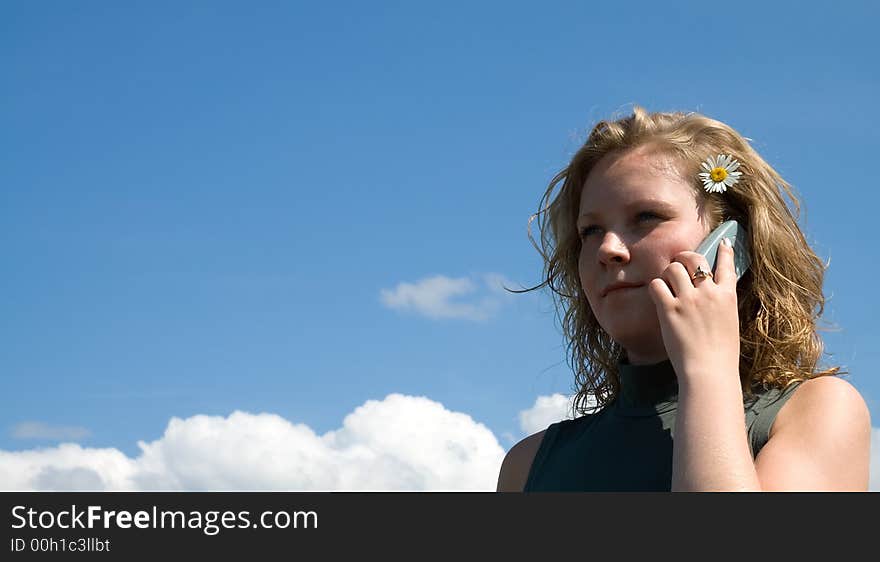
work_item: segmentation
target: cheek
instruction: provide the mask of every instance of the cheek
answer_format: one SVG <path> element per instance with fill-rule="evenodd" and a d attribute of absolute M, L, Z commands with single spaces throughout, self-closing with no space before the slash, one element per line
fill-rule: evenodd
<path fill-rule="evenodd" d="M 659 277 L 665 269 L 671 263 L 676 255 L 683 251 L 693 250 L 698 245 L 699 241 L 692 245 L 680 236 L 670 237 L 659 238 L 648 243 L 639 248 L 639 256 L 641 263 L 645 265 L 644 273 L 649 276 Z"/>
<path fill-rule="evenodd" d="M 599 298 L 599 290 L 596 278 L 597 272 L 595 267 L 590 267 L 590 261 L 581 254 L 578 265 L 580 296 L 586 298 L 587 302 L 594 311 Z"/>
<path fill-rule="evenodd" d="M 590 289 L 591 280 L 594 273 L 588 266 L 589 262 L 584 251 L 579 253 L 578 266 L 578 270 L 580 285 L 584 292 L 589 293 Z"/>
<path fill-rule="evenodd" d="M 708 226 L 695 217 L 694 221 L 688 224 L 688 228 L 682 230 L 674 239 L 669 241 L 669 252 L 673 255 L 683 251 L 694 251 L 709 233 Z"/>

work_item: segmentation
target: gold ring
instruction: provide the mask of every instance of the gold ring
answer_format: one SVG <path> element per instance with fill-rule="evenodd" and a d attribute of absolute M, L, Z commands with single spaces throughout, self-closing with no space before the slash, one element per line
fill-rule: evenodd
<path fill-rule="evenodd" d="M 707 271 L 703 270 L 699 264 L 695 272 L 692 276 L 692 280 L 698 279 L 711 278 L 713 277 L 712 273 Z"/>

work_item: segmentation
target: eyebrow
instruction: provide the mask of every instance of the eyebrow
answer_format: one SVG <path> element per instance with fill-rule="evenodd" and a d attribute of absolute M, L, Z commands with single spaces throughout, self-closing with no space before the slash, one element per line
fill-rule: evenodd
<path fill-rule="evenodd" d="M 674 211 L 674 207 L 665 201 L 664 200 L 646 199 L 638 200 L 626 205 L 625 210 L 629 211 L 635 208 L 650 207 L 661 211 L 670 212 Z M 578 220 L 597 217 L 601 216 L 601 213 L 590 211 L 581 214 L 578 218 Z"/>

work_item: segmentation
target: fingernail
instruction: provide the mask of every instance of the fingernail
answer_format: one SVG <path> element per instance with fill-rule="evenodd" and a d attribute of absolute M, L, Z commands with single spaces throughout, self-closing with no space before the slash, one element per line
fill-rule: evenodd
<path fill-rule="evenodd" d="M 730 238 L 725 238 L 724 237 L 723 242 L 727 247 L 732 247 L 732 242 Z"/>

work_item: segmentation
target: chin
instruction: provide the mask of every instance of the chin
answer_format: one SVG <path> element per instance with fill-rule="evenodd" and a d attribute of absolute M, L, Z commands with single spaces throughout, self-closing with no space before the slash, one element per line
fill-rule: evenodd
<path fill-rule="evenodd" d="M 659 321 L 656 315 L 656 311 L 652 310 L 648 313 L 615 316 L 613 320 L 602 324 L 603 328 L 615 342 L 625 348 L 636 348 L 643 347 L 646 341 L 656 339 L 652 336 L 660 333 Z"/>

